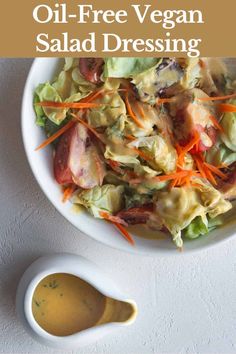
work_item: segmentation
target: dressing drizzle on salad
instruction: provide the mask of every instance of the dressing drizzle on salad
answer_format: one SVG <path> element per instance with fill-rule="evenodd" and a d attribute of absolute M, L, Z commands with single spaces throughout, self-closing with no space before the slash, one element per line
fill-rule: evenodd
<path fill-rule="evenodd" d="M 53 83 L 40 84 L 35 91 L 34 104 L 36 115 L 36 124 L 43 127 L 48 137 L 38 148 L 38 150 L 52 143 L 55 151 L 54 158 L 54 174 L 57 182 L 62 186 L 64 191 L 62 199 L 84 207 L 96 218 L 104 219 L 113 224 L 133 246 L 134 240 L 127 230 L 128 225 L 144 225 L 152 230 L 162 231 L 166 235 L 170 234 L 177 247 L 182 248 L 184 239 L 194 239 L 206 234 L 222 224 L 221 216 L 232 208 L 232 201 L 236 196 L 236 88 L 221 60 L 212 58 L 177 59 L 173 58 L 88 58 L 78 59 L 68 58 L 62 71 Z"/>

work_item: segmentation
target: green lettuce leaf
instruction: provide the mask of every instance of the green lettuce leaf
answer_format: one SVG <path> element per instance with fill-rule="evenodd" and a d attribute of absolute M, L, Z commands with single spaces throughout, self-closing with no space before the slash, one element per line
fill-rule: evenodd
<path fill-rule="evenodd" d="M 137 185 L 134 186 L 137 192 L 137 193 L 144 194 L 152 195 L 157 191 L 164 189 L 168 184 L 169 183 L 165 181 L 159 182 L 154 179 L 147 179 Z"/>
<path fill-rule="evenodd" d="M 177 240 L 179 248 L 181 233 L 181 231 L 189 226 L 195 218 L 200 217 L 205 221 L 207 216 L 212 219 L 213 219 L 219 215 L 227 212 L 232 208 L 232 204 L 224 199 L 221 193 L 213 187 L 207 184 L 205 184 L 199 179 L 195 179 L 199 185 L 198 187 L 187 187 L 173 188 L 169 191 L 164 191 L 156 192 L 154 199 L 156 207 L 155 211 L 161 218 L 164 224 L 171 233 L 173 237 L 174 242 Z"/>
<path fill-rule="evenodd" d="M 116 186 L 108 184 L 101 187 L 97 186 L 89 190 L 84 190 L 81 192 L 79 192 L 74 196 L 72 201 L 73 203 L 82 205 L 87 208 L 92 215 L 97 218 L 101 218 L 100 213 L 101 211 L 105 211 L 111 214 L 115 214 L 123 208 L 124 202 L 124 198 L 123 194 L 124 190 L 124 186 Z"/>
<path fill-rule="evenodd" d="M 141 165 L 135 165 L 134 168 L 134 173 L 138 176 L 145 178 L 152 178 L 158 175 L 159 174 L 161 174 L 161 171 L 157 172 L 159 171 L 154 170 L 148 166 L 140 164 Z"/>
<path fill-rule="evenodd" d="M 212 148 L 207 151 L 206 156 L 206 160 L 207 162 L 216 166 L 218 166 L 222 164 L 230 165 L 236 161 L 236 152 L 232 152 L 227 146 L 220 141 L 219 142 L 215 144 Z"/>
<path fill-rule="evenodd" d="M 34 96 L 33 102 L 34 104 L 34 109 L 36 116 L 36 124 L 39 126 L 44 127 L 46 122 L 47 118 L 44 112 L 43 108 L 35 104 L 40 102 L 40 100 L 38 95 L 35 91 Z"/>
<path fill-rule="evenodd" d="M 104 73 L 104 77 L 119 78 L 132 78 L 137 75 L 151 68 L 156 66 L 160 60 L 161 59 L 155 58 L 136 58 L 132 57 L 126 58 L 120 58 L 116 57 L 118 58 L 106 58 L 105 61 Z"/>
<path fill-rule="evenodd" d="M 207 219 L 202 217 L 203 216 L 197 216 L 184 230 L 184 234 L 185 238 L 190 239 L 195 239 L 202 235 L 204 235 L 208 233 L 209 232 L 208 228 L 208 224 Z"/>
<path fill-rule="evenodd" d="M 123 101 L 118 93 L 115 93 L 111 95 L 109 94 L 103 95 L 103 97 L 98 100 L 99 104 L 104 103 L 105 105 L 98 108 L 91 109 L 88 113 L 88 120 L 89 124 L 96 128 L 99 127 L 107 127 L 112 124 L 116 122 L 119 117 L 126 114 L 126 109 L 124 101 Z"/>
<path fill-rule="evenodd" d="M 236 114 L 231 112 L 224 114 L 224 115 L 221 121 L 221 124 L 224 132 L 221 134 L 221 138 L 222 140 L 229 149 L 235 152 L 236 152 Z M 234 101 L 234 105 L 236 102 L 236 101 Z"/>
<path fill-rule="evenodd" d="M 115 122 L 106 129 L 105 133 L 107 137 L 109 140 L 110 141 L 115 144 L 122 144 L 124 139 L 124 135 L 125 123 L 126 118 L 125 115 L 121 115 L 121 116 L 117 118 Z"/>
<path fill-rule="evenodd" d="M 75 84 L 71 78 L 71 76 L 70 72 L 62 71 L 59 75 L 55 82 L 52 85 L 55 89 L 63 101 L 64 101 L 69 98 L 69 97 L 78 93 L 78 90 Z M 79 95 L 78 100 L 81 98 L 81 94 L 79 91 Z"/>
<path fill-rule="evenodd" d="M 38 101 L 40 102 L 47 101 L 58 102 L 62 102 L 62 100 L 60 96 L 57 91 L 50 83 L 46 82 L 45 84 L 41 84 L 36 88 L 35 92 L 35 96 L 36 96 Z M 46 107 L 43 107 L 42 109 L 44 113 L 45 116 L 53 122 L 58 125 L 65 119 L 67 111 L 66 109 L 62 109 Z M 40 115 L 40 110 L 39 113 Z"/>
<path fill-rule="evenodd" d="M 207 218 L 202 216 L 198 216 L 183 230 L 185 238 L 190 239 L 195 239 L 203 235 L 207 234 L 219 226 L 223 224 L 222 218 L 218 217 L 211 219 L 212 218 L 207 219 Z"/>
<path fill-rule="evenodd" d="M 209 217 L 208 224 L 208 230 L 209 232 L 215 229 L 219 226 L 223 225 L 223 221 L 221 217 L 216 217 L 212 219 L 210 218 Z"/>
<path fill-rule="evenodd" d="M 124 194 L 125 200 L 125 208 L 128 209 L 135 207 L 138 207 L 152 202 L 152 198 L 150 195 L 144 194 L 139 194 L 135 189 L 129 188 L 125 188 L 125 196 Z"/>
<path fill-rule="evenodd" d="M 46 119 L 44 126 L 44 129 L 47 137 L 49 137 L 56 133 L 59 130 L 65 125 L 69 122 L 70 118 L 65 118 L 61 124 L 59 125 L 56 124 L 51 121 L 52 120 Z M 56 146 L 60 138 L 58 138 L 51 143 L 53 144 L 51 145 Z"/>
<path fill-rule="evenodd" d="M 104 179 L 105 183 L 107 184 L 111 184 L 116 186 L 123 185 L 127 185 L 127 182 L 123 180 L 122 181 L 122 176 L 118 175 L 116 172 L 112 171 L 107 171 L 107 173 Z"/>
<path fill-rule="evenodd" d="M 138 159 L 137 158 L 138 155 L 137 154 L 132 152 L 133 151 L 129 149 L 121 146 L 115 147 L 117 146 L 112 146 L 112 147 L 107 145 L 106 148 L 104 155 L 104 156 L 106 159 L 110 159 L 114 161 L 119 162 L 127 166 L 132 167 L 135 165 L 139 165 L 140 163 Z"/>
<path fill-rule="evenodd" d="M 167 174 L 175 171 L 177 162 L 177 155 L 176 151 L 171 144 L 169 144 L 160 134 L 155 136 L 139 138 L 132 142 L 127 145 L 130 147 L 141 148 L 146 154 L 152 158 L 149 163 L 151 167 L 158 171 L 162 170 Z"/>

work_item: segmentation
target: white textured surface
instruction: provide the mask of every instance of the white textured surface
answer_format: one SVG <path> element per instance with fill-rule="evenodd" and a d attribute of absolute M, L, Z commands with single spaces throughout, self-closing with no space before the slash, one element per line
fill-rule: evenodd
<path fill-rule="evenodd" d="M 197 354 L 219 353 L 226 354 L 236 352 L 236 238 L 206 251 L 190 255 L 177 253 L 168 258 L 140 257 L 114 250 L 104 246 L 81 234 L 59 215 L 49 203 L 39 188 L 32 175 L 25 157 L 21 140 L 20 123 L 20 106 L 22 91 L 31 60 L 10 60 L 0 59 L 0 235 L 0 353 L 38 353 L 48 354 L 59 352 L 40 345 L 31 339 L 25 332 L 15 316 L 14 302 L 17 283 L 24 270 L 34 259 L 45 253 L 62 251 L 78 253 L 97 263 L 113 277 L 121 288 L 137 301 L 139 308 L 139 317 L 134 325 L 105 338 L 95 345 L 76 351 L 81 354 L 133 354 L 186 353 Z M 71 354 L 76 352 L 66 352 Z"/>

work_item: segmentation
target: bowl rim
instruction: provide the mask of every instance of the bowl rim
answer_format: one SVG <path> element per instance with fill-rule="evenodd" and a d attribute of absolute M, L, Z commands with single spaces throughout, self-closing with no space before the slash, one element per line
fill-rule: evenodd
<path fill-rule="evenodd" d="M 32 160 L 32 155 L 27 147 L 26 140 L 27 139 L 25 121 L 24 117 L 24 113 L 26 106 L 30 103 L 26 102 L 26 98 L 32 78 L 32 74 L 35 68 L 41 60 L 56 59 L 58 60 L 63 58 L 55 58 L 44 57 L 40 58 L 34 58 L 33 62 L 29 71 L 27 77 L 24 88 L 22 97 L 21 112 L 21 132 L 24 149 L 25 151 L 30 168 L 39 186 L 44 193 L 47 198 L 59 213 L 74 227 L 85 235 L 90 237 L 94 240 L 106 246 L 133 254 L 144 256 L 178 256 L 179 252 L 176 251 L 176 247 L 168 248 L 160 248 L 154 244 L 156 240 L 149 240 L 145 239 L 145 241 L 151 242 L 149 246 L 144 245 L 132 247 L 127 243 L 123 242 L 116 245 L 112 242 L 112 236 L 107 240 L 103 240 L 95 235 L 88 232 L 87 227 L 83 224 L 79 226 L 74 222 L 72 216 L 71 218 L 62 211 L 56 203 L 54 203 L 53 199 L 46 189 L 43 183 L 39 178 L 36 172 L 34 164 Z M 229 231 L 227 236 L 218 238 L 213 242 L 196 242 L 198 243 L 196 247 L 186 248 L 184 246 L 185 252 L 181 252 L 181 256 L 188 254 L 199 252 L 205 249 L 215 247 L 223 242 L 229 241 L 236 233 Z M 185 245 L 190 242 L 192 244 L 197 241 L 195 240 L 191 241 L 185 241 Z M 224 228 L 223 226 L 221 230 L 223 232 Z M 35 125 L 38 129 L 40 128 Z M 140 238 L 137 236 L 138 240 Z"/>

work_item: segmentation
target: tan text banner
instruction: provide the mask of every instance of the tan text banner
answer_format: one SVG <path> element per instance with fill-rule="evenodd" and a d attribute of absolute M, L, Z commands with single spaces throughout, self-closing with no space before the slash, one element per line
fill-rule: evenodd
<path fill-rule="evenodd" d="M 101 0 L 79 1 L 25 0 L 21 1 L 17 0 L 13 2 L 8 1 L 2 2 L 0 16 L 1 36 L 0 57 L 26 57 L 49 56 L 82 56 L 86 57 L 111 56 L 177 56 L 181 57 L 210 56 L 236 57 L 235 28 L 236 0 L 217 1 L 209 0 L 190 0 L 130 1 L 125 0 L 113 1 Z"/>

